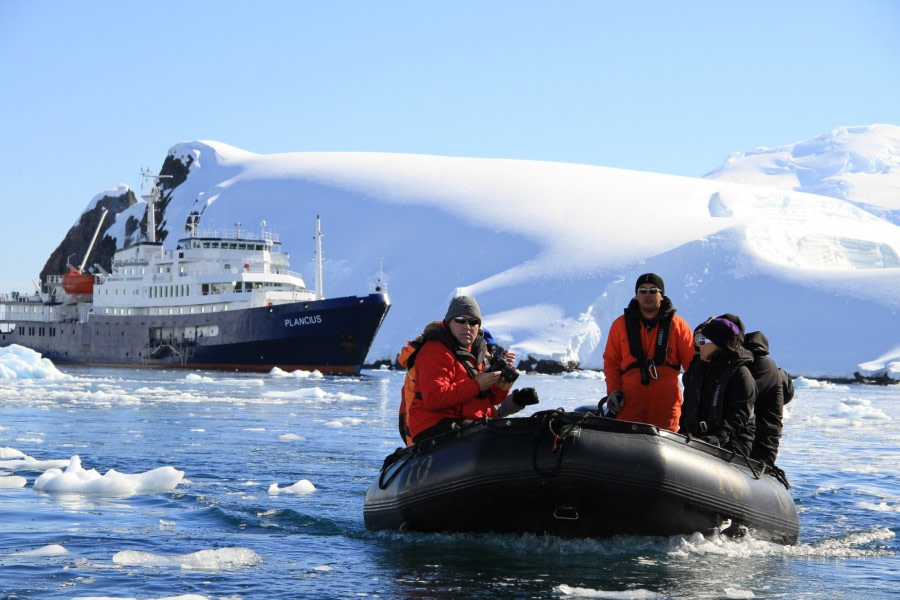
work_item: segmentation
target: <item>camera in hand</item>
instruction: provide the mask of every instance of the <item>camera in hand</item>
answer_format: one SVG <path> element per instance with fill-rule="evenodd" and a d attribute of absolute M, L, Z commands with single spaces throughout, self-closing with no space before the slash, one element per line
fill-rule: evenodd
<path fill-rule="evenodd" d="M 503 356 L 505 351 L 501 346 L 496 346 L 492 354 L 490 364 L 486 372 L 494 372 L 499 371 L 503 379 L 509 383 L 514 383 L 520 374 L 518 370 L 508 364 Z"/>

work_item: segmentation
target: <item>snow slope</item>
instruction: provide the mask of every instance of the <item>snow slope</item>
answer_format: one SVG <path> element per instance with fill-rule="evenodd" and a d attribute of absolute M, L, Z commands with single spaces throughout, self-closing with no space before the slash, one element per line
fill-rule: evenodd
<path fill-rule="evenodd" d="M 231 230 L 238 221 L 246 231 L 266 221 L 268 230 L 278 232 L 292 257 L 292 267 L 311 279 L 315 215 L 321 215 L 325 235 L 325 292 L 328 297 L 367 293 L 382 264 L 393 305 L 368 359 L 393 358 L 407 338 L 415 336 L 426 323 L 442 316 L 454 292 L 477 296 L 492 334 L 523 356 L 579 361 L 584 368 L 602 367 L 603 334 L 629 301 L 637 274 L 654 270 L 666 280 L 666 293 L 691 325 L 722 312 L 738 313 L 750 328 L 767 332 L 776 360 L 794 374 L 847 376 L 855 372 L 900 374 L 900 228 L 846 200 L 765 185 L 766 178 L 752 177 L 754 186 L 715 178 L 700 179 L 566 163 L 375 153 L 295 153 L 258 155 L 215 141 L 194 141 L 175 145 L 168 153 L 191 163 L 188 179 L 174 190 L 165 215 L 169 249 L 182 234 L 188 212 L 205 206 L 202 227 Z"/>
<path fill-rule="evenodd" d="M 729 156 L 723 165 L 704 177 L 721 181 L 730 181 L 819 194 L 847 200 L 896 224 L 900 224 L 900 126 L 878 124 L 869 126 L 841 127 L 811 139 L 776 148 L 763 147 Z"/>

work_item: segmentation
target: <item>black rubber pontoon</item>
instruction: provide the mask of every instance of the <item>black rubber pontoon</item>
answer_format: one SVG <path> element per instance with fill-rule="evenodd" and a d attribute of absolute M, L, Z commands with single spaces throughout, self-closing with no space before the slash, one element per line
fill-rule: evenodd
<path fill-rule="evenodd" d="M 437 532 L 500 532 L 547 534 L 569 537 L 604 537 L 623 534 L 667 536 L 697 532 L 710 533 L 728 521 L 748 527 L 755 537 L 788 544 L 796 543 L 799 527 L 796 507 L 784 484 L 767 472 L 760 463 L 653 426 L 560 411 L 542 411 L 530 417 L 476 422 L 465 428 L 398 451 L 386 459 L 382 471 L 365 496 L 364 515 L 367 528 Z"/>

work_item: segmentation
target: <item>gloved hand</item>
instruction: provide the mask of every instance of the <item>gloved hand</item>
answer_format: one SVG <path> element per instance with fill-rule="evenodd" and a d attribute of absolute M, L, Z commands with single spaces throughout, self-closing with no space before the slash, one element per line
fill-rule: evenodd
<path fill-rule="evenodd" d="M 614 418 L 624 406 L 624 397 L 622 392 L 617 390 L 610 393 L 610 394 L 600 401 L 599 406 L 600 414 L 607 417 Z"/>
<path fill-rule="evenodd" d="M 534 405 L 539 402 L 538 394 L 534 388 L 524 388 L 517 390 L 513 390 L 512 395 L 513 401 L 522 408 L 526 406 Z"/>
<path fill-rule="evenodd" d="M 498 407 L 498 413 L 500 418 L 504 418 L 520 411 L 526 406 L 538 403 L 538 396 L 536 392 L 533 388 L 525 388 L 513 391 L 510 395 L 508 395 Z"/>

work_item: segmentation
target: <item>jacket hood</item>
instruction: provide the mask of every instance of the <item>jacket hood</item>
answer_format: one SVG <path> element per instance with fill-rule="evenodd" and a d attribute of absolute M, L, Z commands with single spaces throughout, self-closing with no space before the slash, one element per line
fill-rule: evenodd
<path fill-rule="evenodd" d="M 744 347 L 748 349 L 754 356 L 761 356 L 769 354 L 769 342 L 765 334 L 760 331 L 756 331 L 745 335 Z"/>
<path fill-rule="evenodd" d="M 742 364 L 748 366 L 754 362 L 754 356 L 750 351 L 743 347 L 738 347 L 736 354 L 721 348 L 717 349 L 711 358 L 710 363 L 712 365 L 723 365 L 730 361 L 737 361 Z"/>

